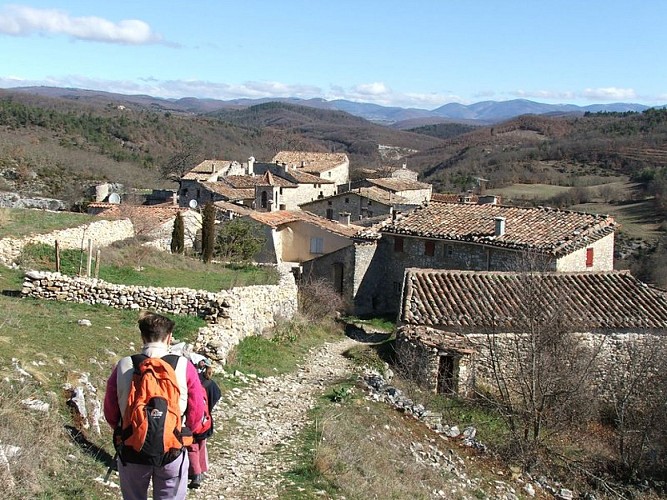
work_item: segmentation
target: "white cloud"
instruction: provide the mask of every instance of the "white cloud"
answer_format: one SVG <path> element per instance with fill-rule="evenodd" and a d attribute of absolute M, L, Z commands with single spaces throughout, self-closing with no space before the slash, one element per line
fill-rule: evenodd
<path fill-rule="evenodd" d="M 32 34 L 67 35 L 75 39 L 111 43 L 136 45 L 158 43 L 162 43 L 162 37 L 153 31 L 146 22 L 133 19 L 120 21 L 116 23 L 99 17 L 90 16 L 82 17 L 73 17 L 63 11 L 52 9 L 39 9 L 18 5 L 8 5 L 0 10 L 0 33 L 15 36 L 28 36 Z"/>
<path fill-rule="evenodd" d="M 391 93 L 390 89 L 382 82 L 372 82 L 374 83 L 360 84 L 352 88 L 352 92 L 360 95 L 377 96 L 383 96 Z"/>
<path fill-rule="evenodd" d="M 626 88 L 607 87 L 605 88 L 595 88 L 597 89 L 588 88 L 583 91 L 582 96 L 590 100 L 611 100 L 615 101 L 636 99 L 638 97 L 634 89 Z"/>

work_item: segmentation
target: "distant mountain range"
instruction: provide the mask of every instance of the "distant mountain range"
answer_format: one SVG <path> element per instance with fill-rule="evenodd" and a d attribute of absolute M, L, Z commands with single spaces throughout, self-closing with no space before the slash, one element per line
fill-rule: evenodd
<path fill-rule="evenodd" d="M 223 110 L 244 108 L 268 102 L 281 102 L 321 109 L 343 111 L 370 121 L 398 128 L 416 127 L 421 125 L 448 122 L 458 122 L 483 125 L 495 123 L 526 114 L 582 114 L 586 112 L 624 112 L 631 111 L 640 112 L 646 110 L 649 106 L 633 103 L 615 103 L 580 106 L 569 104 L 548 104 L 522 99 L 503 101 L 485 101 L 467 105 L 456 103 L 449 103 L 432 110 L 413 108 L 390 107 L 369 103 L 340 100 L 285 98 L 270 98 L 221 100 L 202 98 L 165 99 L 144 95 L 127 95 L 91 90 L 51 87 L 19 87 L 10 90 L 46 96 L 78 100 L 83 102 L 134 105 L 167 111 L 201 114 Z"/>

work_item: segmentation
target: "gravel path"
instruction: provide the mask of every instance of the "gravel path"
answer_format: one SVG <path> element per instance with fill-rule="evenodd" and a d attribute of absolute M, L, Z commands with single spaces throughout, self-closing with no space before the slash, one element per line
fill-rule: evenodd
<path fill-rule="evenodd" d="M 355 371 L 352 364 L 342 356 L 343 352 L 358 343 L 354 340 L 347 338 L 338 342 L 326 344 L 312 353 L 303 365 L 294 373 L 260 379 L 249 378 L 249 385 L 241 389 L 234 389 L 226 394 L 214 410 L 214 420 L 232 428 L 218 433 L 209 441 L 210 470 L 207 474 L 201 489 L 190 491 L 189 498 L 210 499 L 265 499 L 278 498 L 279 486 L 284 479 L 281 474 L 292 468 L 289 457 L 283 452 L 278 458 L 274 452 L 288 445 L 308 422 L 307 413 L 315 404 L 316 397 L 338 380 L 348 377 Z"/>

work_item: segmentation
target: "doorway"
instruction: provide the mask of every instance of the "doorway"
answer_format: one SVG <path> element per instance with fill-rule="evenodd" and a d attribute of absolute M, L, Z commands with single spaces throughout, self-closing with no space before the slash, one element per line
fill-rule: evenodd
<path fill-rule="evenodd" d="M 458 390 L 458 358 L 448 354 L 439 355 L 437 382 L 437 393 L 442 394 L 456 394 Z"/>

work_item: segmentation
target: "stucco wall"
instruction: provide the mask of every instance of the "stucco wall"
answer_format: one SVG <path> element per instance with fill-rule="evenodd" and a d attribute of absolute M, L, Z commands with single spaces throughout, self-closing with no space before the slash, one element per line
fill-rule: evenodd
<path fill-rule="evenodd" d="M 282 251 L 282 260 L 289 262 L 301 262 L 312 259 L 318 255 L 310 252 L 311 248 L 311 238 L 323 238 L 323 253 L 329 253 L 352 244 L 349 238 L 326 231 L 318 227 L 301 221 L 297 221 L 276 231 L 281 241 Z"/>
<path fill-rule="evenodd" d="M 556 271 L 604 271 L 613 270 L 614 258 L 614 235 L 613 233 L 598 240 L 587 246 L 559 259 Z M 592 248 L 594 257 L 593 260 L 593 266 L 589 267 L 586 266 L 586 257 L 588 248 Z"/>

